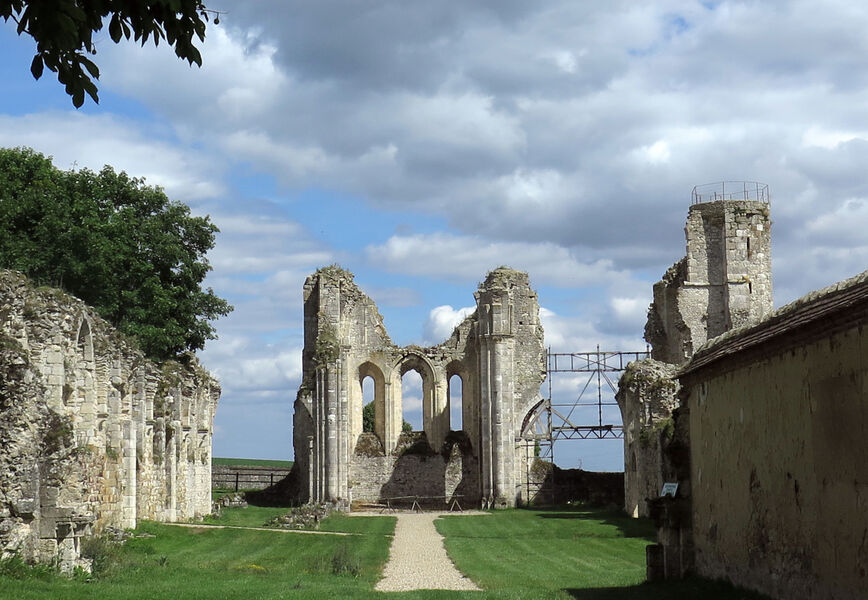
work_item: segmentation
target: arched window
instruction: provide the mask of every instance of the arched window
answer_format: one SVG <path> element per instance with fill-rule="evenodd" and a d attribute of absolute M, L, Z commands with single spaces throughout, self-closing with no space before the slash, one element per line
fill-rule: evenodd
<path fill-rule="evenodd" d="M 367 376 L 362 379 L 363 424 L 362 431 L 366 433 L 375 433 L 376 407 L 374 400 L 375 390 L 375 384 L 372 376 Z"/>
<path fill-rule="evenodd" d="M 452 431 L 461 431 L 463 428 L 463 382 L 461 376 L 457 374 L 453 374 L 448 381 L 448 401 L 449 407 L 450 425 L 449 429 Z"/>
<path fill-rule="evenodd" d="M 402 376 L 401 390 L 402 396 L 402 415 L 404 423 L 408 423 L 412 431 L 424 431 L 423 402 L 423 380 L 421 375 L 417 369 L 409 369 Z M 408 427 L 402 424 L 402 430 L 406 430 Z"/>

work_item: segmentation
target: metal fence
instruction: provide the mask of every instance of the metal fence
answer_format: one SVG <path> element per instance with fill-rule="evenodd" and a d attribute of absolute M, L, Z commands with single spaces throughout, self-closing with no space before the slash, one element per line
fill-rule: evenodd
<path fill-rule="evenodd" d="M 691 204 L 696 204 L 721 200 L 749 200 L 770 203 L 769 185 L 763 183 L 751 181 L 721 181 L 694 186 L 691 196 Z"/>
<path fill-rule="evenodd" d="M 260 490 L 272 486 L 284 478 L 290 473 L 290 469 L 270 467 L 236 467 L 219 465 L 212 467 L 212 489 L 245 490 Z"/>

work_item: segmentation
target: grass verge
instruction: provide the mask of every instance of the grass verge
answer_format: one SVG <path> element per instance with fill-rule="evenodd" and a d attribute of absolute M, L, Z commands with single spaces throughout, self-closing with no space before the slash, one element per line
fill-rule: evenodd
<path fill-rule="evenodd" d="M 354 517 L 338 514 L 321 521 L 320 530 L 354 533 L 350 536 L 307 535 L 238 529 L 184 528 L 144 521 L 136 531 L 138 535 L 121 546 L 111 546 L 103 561 L 102 570 L 95 578 L 60 578 L 45 567 L 30 568 L 15 559 L 0 562 L 0 598 L 31 600 L 48 598 L 103 600 L 184 598 L 194 600 L 228 599 L 259 600 L 286 598 L 395 598 L 421 600 L 461 598 L 509 600 L 565 599 L 600 600 L 659 600 L 697 598 L 704 600 L 762 600 L 761 596 L 732 588 L 725 584 L 696 579 L 655 584 L 643 584 L 645 547 L 651 540 L 652 529 L 648 521 L 628 519 L 616 513 L 571 508 L 560 510 L 506 510 L 480 516 L 450 516 L 436 521 L 449 554 L 460 570 L 486 589 L 482 592 L 422 591 L 383 594 L 372 590 L 387 559 L 396 518 L 386 516 Z M 257 527 L 288 508 L 253 506 L 226 510 L 213 524 Z"/>

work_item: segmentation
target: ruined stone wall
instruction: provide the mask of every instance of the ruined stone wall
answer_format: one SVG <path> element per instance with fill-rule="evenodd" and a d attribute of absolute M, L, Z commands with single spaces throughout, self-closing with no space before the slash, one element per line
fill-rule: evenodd
<path fill-rule="evenodd" d="M 716 340 L 696 355 L 681 377 L 689 415 L 690 441 L 690 480 L 695 570 L 703 576 L 726 579 L 777 598 L 851 599 L 864 598 L 868 585 L 868 354 L 868 272 L 859 277 L 794 303 L 757 326 Z"/>
<path fill-rule="evenodd" d="M 674 369 L 665 369 L 663 364 L 682 365 L 707 341 L 731 329 L 757 322 L 772 311 L 770 211 L 767 202 L 744 200 L 726 200 L 695 204 L 690 207 L 685 227 L 686 255 L 667 270 L 662 279 L 654 285 L 644 337 L 651 344 L 653 361 L 624 374 L 620 384 L 619 401 L 625 433 L 625 511 L 636 516 L 648 516 L 645 499 L 658 496 L 667 470 L 672 471 L 661 451 L 659 424 L 669 420 L 678 403 L 676 399 L 677 384 L 672 380 Z M 654 381 L 653 385 L 637 385 L 629 379 L 635 376 Z"/>
<path fill-rule="evenodd" d="M 33 287 L 21 274 L 0 270 L 0 430 L 0 550 L 4 556 L 17 551 L 29 560 L 59 560 L 66 569 L 76 564 L 81 537 L 108 527 L 134 527 L 139 518 L 171 521 L 210 513 L 210 470 L 212 422 L 220 386 L 190 356 L 188 365 L 170 362 L 160 366 L 151 362 L 81 301 L 54 289 Z"/>
<path fill-rule="evenodd" d="M 294 445 L 301 500 L 333 501 L 347 505 L 355 498 L 374 499 L 378 485 L 381 494 L 413 495 L 412 491 L 430 485 L 407 477 L 399 486 L 393 476 L 403 462 L 392 459 L 399 448 L 403 412 L 401 378 L 408 370 L 416 370 L 422 377 L 424 443 L 432 454 L 445 452 L 451 431 L 448 383 L 453 374 L 462 380 L 462 429 L 465 446 L 461 448 L 461 471 L 468 483 L 467 497 L 502 506 L 513 506 L 519 497 L 524 469 L 517 446 L 522 418 L 539 399 L 539 386 L 544 376 L 545 358 L 536 294 L 530 289 L 527 275 L 504 267 L 491 272 L 476 292 L 477 311 L 458 326 L 448 340 L 435 347 L 398 347 L 390 341 L 375 303 L 358 289 L 349 273 L 337 267 L 325 267 L 309 277 L 304 285 L 305 317 L 304 379 L 295 403 Z M 382 460 L 366 460 L 377 456 L 358 456 L 357 448 L 362 437 L 362 381 L 369 376 L 374 382 L 375 432 Z M 448 491 L 441 474 L 433 473 L 431 486 Z M 456 463 L 448 459 L 443 468 L 457 470 Z"/>
<path fill-rule="evenodd" d="M 679 386 L 675 377 L 676 368 L 672 365 L 649 359 L 630 363 L 621 378 L 616 398 L 623 416 L 624 432 L 625 497 L 624 506 L 627 514 L 636 517 L 649 515 L 646 500 L 659 496 L 663 484 L 667 479 L 667 466 L 662 451 L 662 439 L 672 434 L 672 411 L 680 404 L 677 397 Z"/>
<path fill-rule="evenodd" d="M 352 503 L 378 503 L 387 498 L 410 497 L 420 497 L 427 506 L 444 506 L 454 498 L 461 505 L 475 505 L 479 500 L 478 465 L 467 445 L 462 452 L 461 443 L 448 444 L 441 452 L 434 452 L 425 444 L 414 443 L 410 441 L 415 434 L 403 434 L 397 450 L 387 455 L 371 455 L 363 451 L 356 452 L 351 460 L 350 470 Z"/>

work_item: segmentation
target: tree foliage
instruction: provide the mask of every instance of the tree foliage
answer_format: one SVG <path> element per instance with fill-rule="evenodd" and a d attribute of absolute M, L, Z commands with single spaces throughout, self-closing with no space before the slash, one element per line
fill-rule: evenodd
<path fill-rule="evenodd" d="M 231 305 L 201 285 L 210 267 L 205 255 L 213 247 L 217 228 L 208 217 L 193 217 L 188 206 L 169 200 L 161 189 L 106 166 L 98 173 L 85 169 L 78 171 L 61 171 L 47 158 L 31 149 L 0 149 L 0 267 L 22 271 L 38 283 L 59 287 L 87 302 L 123 332 L 136 338 L 145 354 L 159 360 L 202 348 L 206 340 L 217 338 L 210 321 L 233 310 Z"/>
<path fill-rule="evenodd" d="M 98 53 L 93 38 L 107 23 L 109 37 L 116 43 L 132 38 L 144 46 L 151 39 L 156 46 L 163 39 L 172 47 L 179 58 L 201 67 L 201 54 L 194 44 L 194 38 L 204 42 L 206 25 L 210 12 L 200 0 L 0 0 L 0 14 L 6 22 L 11 18 L 17 25 L 17 33 L 30 35 L 36 43 L 36 53 L 31 64 L 31 72 L 36 79 L 40 78 L 46 68 L 55 73 L 76 107 L 81 107 L 86 93 L 98 104 L 98 90 L 94 80 L 99 79 L 99 68 L 89 57 Z"/>
<path fill-rule="evenodd" d="M 365 405 L 364 405 L 362 413 L 363 425 L 363 432 L 375 433 L 375 406 L 373 401 Z M 412 425 L 404 419 L 402 422 L 402 432 L 412 432 Z"/>

